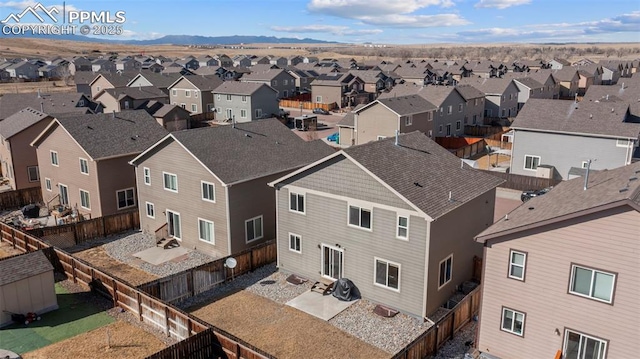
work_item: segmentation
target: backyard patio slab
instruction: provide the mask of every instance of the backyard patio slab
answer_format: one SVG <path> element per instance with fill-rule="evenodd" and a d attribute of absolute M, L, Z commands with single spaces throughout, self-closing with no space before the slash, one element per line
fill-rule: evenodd
<path fill-rule="evenodd" d="M 155 265 L 159 265 L 169 261 L 176 260 L 180 257 L 185 256 L 191 251 L 183 247 L 179 247 L 167 249 L 164 249 L 160 247 L 151 247 L 144 250 L 133 254 L 133 256 L 139 258 L 144 261 L 151 264 Z"/>
<path fill-rule="evenodd" d="M 293 299 L 285 304 L 324 320 L 327 321 L 346 309 L 353 304 L 357 302 L 357 300 L 351 301 L 342 301 L 330 295 L 323 295 L 316 292 L 308 291 Z"/>

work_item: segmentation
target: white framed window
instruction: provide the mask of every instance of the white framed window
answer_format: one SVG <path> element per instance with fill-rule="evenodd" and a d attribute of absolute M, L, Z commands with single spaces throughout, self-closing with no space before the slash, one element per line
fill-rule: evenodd
<path fill-rule="evenodd" d="M 222 111 L 221 107 L 217 107 L 216 110 L 217 113 L 221 113 Z"/>
<path fill-rule="evenodd" d="M 48 191 L 52 191 L 52 186 L 51 179 L 49 178 L 45 178 L 45 189 Z"/>
<path fill-rule="evenodd" d="M 275 86 L 273 87 L 277 86 L 277 80 L 273 80 L 272 82 L 272 86 Z"/>
<path fill-rule="evenodd" d="M 166 212 L 167 220 L 167 224 L 168 234 L 172 237 L 176 239 L 181 240 L 181 221 L 180 214 L 171 210 L 167 209 Z"/>
<path fill-rule="evenodd" d="M 461 128 L 461 121 L 457 121 L 456 124 L 456 130 L 460 130 Z"/>
<path fill-rule="evenodd" d="M 147 217 L 154 219 L 155 219 L 155 208 L 154 204 L 150 202 L 146 202 L 146 206 L 145 204 L 146 209 L 146 213 Z"/>
<path fill-rule="evenodd" d="M 428 132 L 428 137 L 431 138 L 433 137 L 433 132 L 434 131 L 430 130 Z"/>
<path fill-rule="evenodd" d="M 83 174 L 88 175 L 89 173 L 88 160 L 83 158 L 79 158 L 80 168 L 80 172 Z"/>
<path fill-rule="evenodd" d="M 540 163 L 541 156 L 527 155 L 525 155 L 524 164 L 524 169 L 529 170 L 536 170 Z"/>
<path fill-rule="evenodd" d="M 513 334 L 520 336 L 523 336 L 524 332 L 525 317 L 526 317 L 525 313 L 520 312 L 504 307 L 503 306 L 502 313 L 501 330 Z"/>
<path fill-rule="evenodd" d="M 290 211 L 305 214 L 305 196 L 304 194 L 294 193 L 295 192 L 290 192 L 290 208 L 289 206 Z"/>
<path fill-rule="evenodd" d="M 442 133 L 443 131 L 443 125 L 439 125 L 439 133 Z"/>
<path fill-rule="evenodd" d="M 101 91 L 101 87 L 99 86 L 98 86 L 96 88 L 97 91 L 95 92 L 99 93 Z"/>
<path fill-rule="evenodd" d="M 191 97 L 191 91 L 189 90 L 185 90 L 185 97 Z"/>
<path fill-rule="evenodd" d="M 453 253 L 439 263 L 439 280 L 438 289 L 440 289 L 451 281 L 452 275 Z"/>
<path fill-rule="evenodd" d="M 198 110 L 197 104 L 191 104 L 191 112 L 197 112 Z"/>
<path fill-rule="evenodd" d="M 411 126 L 412 124 L 412 116 L 406 116 L 405 119 L 405 126 Z"/>
<path fill-rule="evenodd" d="M 28 168 L 27 166 L 28 181 L 31 182 L 36 182 L 40 180 L 38 166 L 29 166 Z"/>
<path fill-rule="evenodd" d="M 89 192 L 81 189 L 79 190 L 80 196 L 81 207 L 85 209 L 90 210 L 90 197 Z"/>
<path fill-rule="evenodd" d="M 409 218 L 406 216 L 399 216 L 401 215 L 397 216 L 397 226 L 396 237 L 402 239 L 408 239 L 409 222 Z"/>
<path fill-rule="evenodd" d="M 314 102 L 318 103 L 322 103 L 322 96 L 316 96 L 316 101 Z"/>
<path fill-rule="evenodd" d="M 573 264 L 571 268 L 571 273 L 569 293 L 607 303 L 612 303 L 616 277 L 616 274 L 606 272 Z"/>
<path fill-rule="evenodd" d="M 463 112 L 463 104 L 459 104 L 459 112 Z"/>
<path fill-rule="evenodd" d="M 216 94 L 216 98 L 217 100 L 221 100 L 221 94 Z"/>
<path fill-rule="evenodd" d="M 244 95 L 241 97 L 241 101 L 244 103 L 248 102 L 247 101 L 247 97 L 248 96 Z"/>
<path fill-rule="evenodd" d="M 258 119 L 262 117 L 262 111 L 261 109 L 256 109 L 255 112 L 256 119 L 257 117 Z"/>
<path fill-rule="evenodd" d="M 56 167 L 59 166 L 58 152 L 56 151 L 51 150 L 50 153 L 51 164 Z"/>
<path fill-rule="evenodd" d="M 240 117 L 243 118 L 247 118 L 247 110 L 245 109 L 241 109 L 240 112 Z"/>
<path fill-rule="evenodd" d="M 124 103 L 124 107 L 125 109 L 129 109 L 130 108 L 130 104 L 128 100 L 127 102 L 125 99 Z"/>
<path fill-rule="evenodd" d="M 382 140 L 386 138 L 386 136 L 378 135 L 376 138 L 377 141 Z"/>
<path fill-rule="evenodd" d="M 584 334 L 573 330 L 565 329 L 565 336 L 563 348 L 563 358 L 568 359 L 605 359 L 608 342 L 607 341 L 593 336 Z"/>
<path fill-rule="evenodd" d="M 368 209 L 352 205 L 349 205 L 348 212 L 348 225 L 352 226 L 369 230 L 373 229 L 372 228 L 372 213 L 371 209 Z"/>
<path fill-rule="evenodd" d="M 177 175 L 171 173 L 163 172 L 163 183 L 164 189 L 173 192 L 178 192 L 178 184 Z"/>
<path fill-rule="evenodd" d="M 245 221 L 245 226 L 246 242 L 249 243 L 249 242 L 263 238 L 263 216 L 262 215 L 255 217 Z"/>
<path fill-rule="evenodd" d="M 528 253 L 514 250 L 510 250 L 510 255 L 509 270 L 508 277 L 510 278 L 519 280 L 524 281 L 525 275 L 527 254 Z"/>
<path fill-rule="evenodd" d="M 143 170 L 143 176 L 144 184 L 147 185 L 151 185 L 151 173 L 149 168 L 148 167 L 144 167 Z"/>
<path fill-rule="evenodd" d="M 477 106 L 478 104 L 478 98 L 475 98 L 474 101 L 474 106 Z"/>
<path fill-rule="evenodd" d="M 447 113 L 448 115 L 452 114 L 453 110 L 452 112 L 452 105 L 449 105 L 447 109 Z"/>
<path fill-rule="evenodd" d="M 209 182 L 201 181 L 201 189 L 202 199 L 206 201 L 213 202 L 215 203 L 215 184 Z"/>
<path fill-rule="evenodd" d="M 127 188 L 129 189 L 124 189 L 116 191 L 117 201 L 118 204 L 117 207 L 118 210 L 126 208 L 134 207 L 136 203 L 135 204 L 134 188 Z"/>
<path fill-rule="evenodd" d="M 232 96 L 231 94 L 227 94 L 226 96 L 226 100 L 230 102 L 231 100 L 232 102 Z"/>
<path fill-rule="evenodd" d="M 199 240 L 206 242 L 210 244 L 215 244 L 214 222 L 200 218 L 198 218 L 198 226 Z"/>
<path fill-rule="evenodd" d="M 617 139 L 616 142 L 616 147 L 629 147 L 629 145 L 630 141 L 627 139 Z"/>
<path fill-rule="evenodd" d="M 288 80 L 286 79 L 283 80 L 283 85 L 286 85 L 284 86 L 288 85 Z"/>
<path fill-rule="evenodd" d="M 172 96 L 175 96 L 173 97 L 177 96 L 177 90 L 176 89 L 172 89 Z"/>
<path fill-rule="evenodd" d="M 290 250 L 297 253 L 301 253 L 301 236 L 293 233 L 289 233 L 289 250 Z"/>
<path fill-rule="evenodd" d="M 199 94 L 198 95 L 199 91 L 198 90 L 194 90 L 194 98 L 198 98 Z"/>
<path fill-rule="evenodd" d="M 375 263 L 374 272 L 374 285 L 379 286 L 399 292 L 400 290 L 400 264 L 389 261 L 384 259 L 378 258 L 374 258 Z"/>

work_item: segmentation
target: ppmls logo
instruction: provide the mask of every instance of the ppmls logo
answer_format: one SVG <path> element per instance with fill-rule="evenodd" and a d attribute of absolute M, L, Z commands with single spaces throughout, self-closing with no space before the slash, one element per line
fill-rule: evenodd
<path fill-rule="evenodd" d="M 29 6 L 19 13 L 13 13 L 8 15 L 4 20 L 0 21 L 2 25 L 2 34 L 7 35 L 59 35 L 74 34 L 78 33 L 84 35 L 121 35 L 123 32 L 122 24 L 126 21 L 125 11 L 117 11 L 113 13 L 108 11 L 86 11 L 76 10 L 72 6 L 67 10 L 66 3 L 63 2 L 62 6 L 52 6 L 48 8 L 38 2 L 33 6 Z M 39 23 L 28 22 L 23 18 L 31 14 Z M 32 19 L 30 15 L 28 18 Z"/>

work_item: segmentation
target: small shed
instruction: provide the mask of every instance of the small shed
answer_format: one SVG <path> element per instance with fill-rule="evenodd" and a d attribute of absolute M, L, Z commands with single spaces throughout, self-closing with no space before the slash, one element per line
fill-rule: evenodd
<path fill-rule="evenodd" d="M 299 116 L 294 118 L 294 125 L 296 129 L 302 131 L 306 131 L 310 130 L 313 131 L 317 130 L 317 116 L 307 115 L 302 115 L 304 116 Z"/>
<path fill-rule="evenodd" d="M 53 267 L 42 251 L 38 251 L 9 258 L 0 261 L 0 327 L 11 324 L 11 313 L 22 314 L 33 312 L 40 314 L 58 309 L 53 271 Z"/>

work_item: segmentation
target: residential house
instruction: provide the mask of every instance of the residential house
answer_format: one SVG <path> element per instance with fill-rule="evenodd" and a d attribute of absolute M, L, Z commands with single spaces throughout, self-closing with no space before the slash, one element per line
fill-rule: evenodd
<path fill-rule="evenodd" d="M 322 104 L 330 104 L 335 103 L 339 108 L 348 107 L 353 107 L 361 103 L 368 103 L 371 98 L 371 94 L 364 91 L 364 81 L 352 74 L 348 73 L 329 73 L 327 74 L 321 74 L 311 83 L 312 95 L 312 102 Z"/>
<path fill-rule="evenodd" d="M 544 69 L 533 72 L 533 71 L 527 73 L 527 77 L 529 77 L 542 84 L 543 86 L 543 92 L 547 91 L 550 92 L 553 99 L 558 99 L 560 95 L 560 87 L 559 83 L 553 75 L 553 70 L 548 69 Z"/>
<path fill-rule="evenodd" d="M 529 73 L 522 73 L 515 72 L 507 74 L 504 78 L 512 79 L 518 90 L 518 112 L 530 98 L 549 99 L 553 99 L 554 93 L 549 87 L 545 86 L 533 78 L 528 76 Z"/>
<path fill-rule="evenodd" d="M 3 62 L 1 59 L 0 61 L 0 81 L 3 82 L 8 82 L 10 79 L 10 75 L 8 71 L 7 72 L 6 67 L 10 66 L 12 64 L 9 62 Z"/>
<path fill-rule="evenodd" d="M 31 80 L 38 79 L 39 75 L 38 70 L 40 66 L 33 64 L 28 61 L 22 61 L 11 64 L 3 69 L 8 72 L 10 78 L 17 80 Z"/>
<path fill-rule="evenodd" d="M 294 78 L 296 90 L 295 93 L 302 93 L 300 92 L 308 93 L 312 90 L 310 85 L 312 81 L 317 77 L 309 71 L 301 70 L 293 66 L 290 66 L 285 70 Z"/>
<path fill-rule="evenodd" d="M 427 76 L 425 68 L 415 67 L 405 67 L 399 67 L 392 71 L 401 78 L 406 83 L 412 83 L 416 85 L 422 86 L 427 83 Z"/>
<path fill-rule="evenodd" d="M 396 132 L 401 133 L 407 133 L 415 131 L 420 131 L 432 137 L 435 130 L 433 121 L 436 115 L 437 107 L 422 97 L 414 94 L 413 95 L 389 98 L 379 98 L 375 101 L 360 107 L 354 111 L 354 134 L 355 139 L 354 144 L 358 145 L 373 141 L 395 136 Z"/>
<path fill-rule="evenodd" d="M 259 57 L 261 56 L 252 56 L 251 59 L 251 66 L 260 65 L 270 65 L 270 61 L 269 57 L 265 56 Z"/>
<path fill-rule="evenodd" d="M 199 62 L 196 58 L 192 57 L 187 57 L 183 59 L 176 60 L 175 63 L 183 67 L 188 70 L 193 71 L 199 68 Z"/>
<path fill-rule="evenodd" d="M 182 76 L 172 84 L 168 86 L 170 103 L 181 107 L 191 112 L 191 114 L 197 114 L 214 111 L 214 101 L 212 91 L 219 87 L 224 82 L 215 75 L 204 76 L 191 75 L 193 76 Z"/>
<path fill-rule="evenodd" d="M 263 71 L 252 71 L 251 73 L 243 75 L 241 79 L 242 82 L 259 83 L 263 83 L 269 85 L 278 92 L 278 99 L 292 97 L 296 92 L 296 79 L 287 71 L 283 69 L 277 68 L 275 69 L 270 69 Z"/>
<path fill-rule="evenodd" d="M 205 55 L 197 58 L 199 67 L 197 68 L 206 67 L 216 67 L 220 65 L 218 60 L 209 55 Z"/>
<path fill-rule="evenodd" d="M 82 93 L 91 98 L 91 88 L 90 83 L 95 79 L 97 75 L 90 71 L 76 71 L 73 76 L 73 80 L 76 86 L 76 90 L 78 93 Z"/>
<path fill-rule="evenodd" d="M 347 278 L 353 281 L 363 298 L 423 319 L 434 312 L 449 299 L 455 288 L 472 277 L 473 257 L 481 256 L 482 246 L 474 243 L 473 238 L 493 221 L 495 188 L 502 180 L 462 165 L 458 158 L 420 132 L 414 132 L 344 149 L 270 183 L 276 189 L 278 266 L 281 272 L 295 274 L 314 281 L 334 281 L 340 278 Z M 326 236 L 327 228 L 331 228 L 331 236 Z"/>
<path fill-rule="evenodd" d="M 630 164 L 638 144 L 638 137 L 640 133 L 640 123 L 629 122 L 634 119 L 629 113 L 629 103 L 612 98 L 593 101 L 582 101 L 530 99 L 516 118 L 511 127 L 514 131 L 510 173 L 529 176 L 562 179 L 568 179 L 571 168 L 586 168 L 591 159 L 591 169 L 598 170 L 612 169 Z"/>
<path fill-rule="evenodd" d="M 199 251 L 217 258 L 232 255 L 276 237 L 276 205 L 273 190 L 267 183 L 330 154 L 334 151 L 321 141 L 306 142 L 293 133 L 275 118 L 232 125 L 194 129 L 170 133 L 130 162 L 136 167 L 141 230 L 152 233 L 165 226 L 167 235 L 176 239 L 181 246 Z"/>
<path fill-rule="evenodd" d="M 564 59 L 556 58 L 555 58 L 548 62 L 549 66 L 550 69 L 555 70 L 559 70 L 566 66 L 571 66 L 570 62 Z"/>
<path fill-rule="evenodd" d="M 37 157 L 35 149 L 29 145 L 53 119 L 50 115 L 38 111 L 32 108 L 28 107 L 2 120 L 0 128 L 0 161 L 2 176 L 9 181 L 9 187 L 13 190 L 18 190 L 33 187 L 38 187 L 40 182 Z"/>
<path fill-rule="evenodd" d="M 81 71 L 92 71 L 92 66 L 91 59 L 90 61 L 87 57 L 81 56 L 77 56 L 70 59 L 69 58 L 70 66 L 69 64 L 69 69 L 72 75 L 75 75 L 76 72 Z"/>
<path fill-rule="evenodd" d="M 71 76 L 68 68 L 68 64 L 54 63 L 56 64 L 51 64 L 43 66 L 38 69 L 38 75 L 40 78 L 54 80 L 67 80 Z"/>
<path fill-rule="evenodd" d="M 291 66 L 295 66 L 300 63 L 304 63 L 304 57 L 299 55 L 295 55 L 297 56 L 293 56 L 288 59 L 288 65 Z"/>
<path fill-rule="evenodd" d="M 605 61 L 600 61 L 599 64 L 601 65 L 603 73 L 602 74 L 602 85 L 611 85 L 616 84 L 621 76 L 621 71 L 619 62 Z"/>
<path fill-rule="evenodd" d="M 464 125 L 484 125 L 484 112 L 485 104 L 484 106 L 485 96 L 483 92 L 470 85 L 457 85 L 456 89 L 466 102 L 464 108 Z"/>
<path fill-rule="evenodd" d="M 577 69 L 571 66 L 566 66 L 561 69 L 552 71 L 553 76 L 559 84 L 559 99 L 574 99 L 578 92 L 580 76 L 579 75 Z"/>
<path fill-rule="evenodd" d="M 122 72 L 114 73 L 108 72 L 98 73 L 90 83 L 91 93 L 93 99 L 102 91 L 106 89 L 120 87 L 124 87 L 134 78 L 139 75 L 139 72 Z"/>
<path fill-rule="evenodd" d="M 589 87 L 593 85 L 601 85 L 603 72 L 602 67 L 596 64 L 591 64 L 587 65 L 577 67 L 579 77 L 578 90 L 578 94 L 583 97 Z"/>
<path fill-rule="evenodd" d="M 246 55 L 237 55 L 233 57 L 233 63 L 235 67 L 249 67 L 252 65 L 252 61 L 250 57 Z"/>
<path fill-rule="evenodd" d="M 269 85 L 263 83 L 245 82 L 227 81 L 212 91 L 217 115 L 216 118 L 222 120 L 239 122 L 248 122 L 259 119 L 272 116 L 279 113 L 278 92 Z"/>
<path fill-rule="evenodd" d="M 156 119 L 156 121 L 168 131 L 172 132 L 175 131 L 185 130 L 190 128 L 190 123 L 191 113 L 187 110 L 179 106 L 160 102 L 154 100 L 150 100 L 139 106 L 135 109 L 143 109 Z"/>
<path fill-rule="evenodd" d="M 181 76 L 179 73 L 167 74 L 158 73 L 150 71 L 142 71 L 128 82 L 126 86 L 134 88 L 143 87 L 154 87 L 169 95 L 169 91 L 168 87 L 179 79 Z"/>
<path fill-rule="evenodd" d="M 99 102 L 103 107 L 104 113 L 118 112 L 126 110 L 132 110 L 137 108 L 147 101 L 153 100 L 164 103 L 168 103 L 168 97 L 166 93 L 154 87 L 139 87 L 135 88 L 131 87 L 119 87 L 102 90 L 95 98 L 95 101 Z"/>
<path fill-rule="evenodd" d="M 470 85 L 485 93 L 485 121 L 490 119 L 515 117 L 518 112 L 518 88 L 511 79 L 505 78 L 488 78 L 484 79 L 472 78 L 464 78 L 459 82 L 464 85 Z"/>
<path fill-rule="evenodd" d="M 135 71 L 140 69 L 141 67 L 141 63 L 136 60 L 135 59 L 130 57 L 126 57 L 126 58 L 119 59 L 115 61 L 115 67 L 116 71 Z"/>
<path fill-rule="evenodd" d="M 0 97 L 0 121 L 28 107 L 32 108 L 50 115 L 74 113 L 78 114 L 95 113 L 103 112 L 103 106 L 93 101 L 86 95 L 79 93 L 44 93 L 39 91 L 32 93 L 21 93 L 17 94 L 11 93 L 5 94 Z"/>
<path fill-rule="evenodd" d="M 286 57 L 276 56 L 272 56 L 271 58 L 270 56 L 269 62 L 270 64 L 275 65 L 281 68 L 283 68 L 289 65 L 289 61 Z"/>
<path fill-rule="evenodd" d="M 637 326 L 640 310 L 640 303 L 637 299 L 637 284 L 640 279 L 640 271 L 637 254 L 640 250 L 640 183 L 637 179 L 640 172 L 640 162 L 616 169 L 589 173 L 588 179 L 580 178 L 561 183 L 546 194 L 532 199 L 477 236 L 476 240 L 484 245 L 483 290 L 476 347 L 490 358 L 632 358 L 636 356 Z"/>
<path fill-rule="evenodd" d="M 31 144 L 36 148 L 43 199 L 46 204 L 58 196 L 61 205 L 77 210 L 81 215 L 93 218 L 116 213 L 137 207 L 135 171 L 128 162 L 167 134 L 166 130 L 155 121 L 145 110 L 114 113 L 65 117 L 61 116 L 53 120 Z"/>
<path fill-rule="evenodd" d="M 154 61 L 149 61 L 141 63 L 140 69 L 158 73 L 163 72 L 164 68 L 165 67 L 161 65 Z"/>
<path fill-rule="evenodd" d="M 116 71 L 116 66 L 114 62 L 109 59 L 97 59 L 93 61 L 92 60 L 91 71 L 96 72 L 112 72 Z"/>
<path fill-rule="evenodd" d="M 217 59 L 221 67 L 233 67 L 233 60 L 228 56 L 224 54 L 220 55 L 218 55 Z"/>
<path fill-rule="evenodd" d="M 348 72 L 359 78 L 364 82 L 364 91 L 370 93 L 375 94 L 376 98 L 385 88 L 386 84 L 384 80 L 384 76 L 382 72 L 378 70 L 351 70 Z"/>
<path fill-rule="evenodd" d="M 519 60 L 515 60 L 513 64 L 514 72 L 523 72 L 536 71 L 548 67 L 547 63 L 543 60 L 530 60 L 523 59 Z"/>

